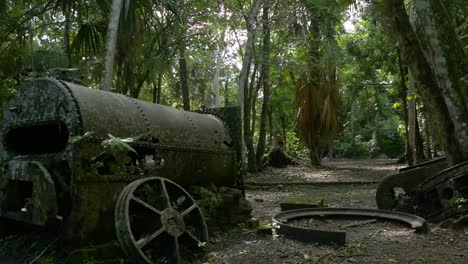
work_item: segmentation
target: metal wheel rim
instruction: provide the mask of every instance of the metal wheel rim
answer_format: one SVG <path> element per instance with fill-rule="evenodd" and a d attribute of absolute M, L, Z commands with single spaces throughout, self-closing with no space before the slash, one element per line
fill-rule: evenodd
<path fill-rule="evenodd" d="M 162 239 L 162 235 L 172 237 L 174 245 L 173 254 L 168 256 L 172 261 L 166 263 L 183 263 L 184 261 L 181 250 L 185 250 L 184 244 L 180 239 L 184 236 L 184 241 L 191 240 L 191 243 L 198 243 L 197 251 L 202 252 L 204 244 L 208 241 L 208 233 L 206 224 L 200 209 L 188 192 L 174 182 L 162 177 L 152 177 L 135 181 L 129 184 L 121 193 L 117 201 L 115 212 L 115 224 L 117 237 L 122 248 L 129 258 L 129 259 L 138 263 L 155 263 L 147 254 L 143 249 L 148 247 L 158 239 Z M 161 228 L 151 231 L 151 236 L 140 237 L 136 237 L 132 229 L 132 203 L 142 206 L 154 215 L 158 215 Z M 139 197 L 135 195 L 138 190 L 147 183 L 160 184 L 162 188 L 165 206 L 164 210 L 154 207 Z M 171 204 L 173 198 L 169 192 L 175 190 L 183 194 L 184 198 L 189 202 L 189 206 L 180 212 Z M 192 222 L 196 219 L 198 228 L 196 234 L 192 230 L 188 230 L 185 226 L 186 217 L 190 217 Z"/>

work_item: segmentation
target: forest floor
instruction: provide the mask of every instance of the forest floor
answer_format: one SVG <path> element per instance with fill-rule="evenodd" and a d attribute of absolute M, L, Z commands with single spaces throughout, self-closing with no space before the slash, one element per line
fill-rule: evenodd
<path fill-rule="evenodd" d="M 423 234 L 416 233 L 405 225 L 380 220 L 373 223 L 347 228 L 346 244 L 342 246 L 319 245 L 301 242 L 282 236 L 263 235 L 257 234 L 256 230 L 239 227 L 228 232 L 211 234 L 207 247 L 208 253 L 205 263 L 216 264 L 270 264 L 329 263 L 468 263 L 468 228 L 459 230 L 443 229 L 436 224 L 430 223 L 430 232 Z M 379 181 L 386 175 L 396 173 L 400 166 L 393 160 L 383 159 L 363 160 L 333 159 L 323 161 L 323 166 L 315 167 L 308 165 L 307 161 L 300 161 L 298 165 L 280 169 L 267 167 L 263 172 L 246 175 L 246 196 L 253 206 L 252 216 L 265 223 L 271 223 L 271 218 L 280 211 L 280 201 L 286 198 L 297 197 L 323 197 L 325 206 L 332 207 L 376 208 L 375 193 Z M 0 238 L 0 264 L 30 263 L 39 253 L 47 251 L 36 263 L 62 263 L 69 258 L 69 253 L 60 242 L 48 248 L 54 240 L 54 236 L 46 238 L 39 234 L 29 234 Z M 338 220 L 301 220 L 297 224 L 303 226 L 336 228 Z M 84 263 L 98 263 L 92 261 Z"/>
<path fill-rule="evenodd" d="M 239 230 L 231 233 L 212 236 L 208 247 L 209 251 L 210 263 L 242 264 L 253 263 L 257 264 L 296 263 L 468 263 L 468 228 L 460 230 L 442 229 L 436 224 L 430 224 L 430 231 L 425 234 L 418 234 L 406 226 L 398 223 L 378 220 L 378 222 L 347 228 L 346 246 L 330 246 L 299 242 L 283 236 L 264 236 L 248 230 Z M 246 179 L 246 195 L 253 207 L 252 215 L 264 222 L 271 222 L 271 218 L 280 211 L 280 200 L 292 197 L 322 197 L 326 206 L 333 207 L 376 208 L 375 193 L 378 182 L 386 175 L 396 172 L 401 165 L 395 164 L 394 160 L 383 159 L 369 160 L 358 160 L 336 159 L 324 161 L 322 167 L 314 168 L 303 161 L 297 166 L 291 166 L 283 169 L 269 168 L 260 173 L 248 175 Z M 309 221 L 308 226 L 317 224 Z"/>

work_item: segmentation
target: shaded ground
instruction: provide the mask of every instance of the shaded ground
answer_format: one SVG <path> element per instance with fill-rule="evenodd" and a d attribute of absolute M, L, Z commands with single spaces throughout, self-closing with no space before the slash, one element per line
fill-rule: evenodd
<path fill-rule="evenodd" d="M 441 229 L 435 224 L 430 224 L 431 230 L 428 234 L 417 234 L 405 226 L 397 223 L 380 221 L 362 226 L 347 228 L 347 244 L 341 247 L 331 246 L 321 246 L 299 242 L 283 237 L 262 236 L 250 231 L 239 231 L 228 235 L 224 234 L 213 237 L 209 247 L 212 263 L 252 263 L 259 264 L 266 263 L 270 264 L 277 263 L 468 263 L 468 229 L 460 230 Z M 251 175 L 246 181 L 258 184 L 272 182 L 281 183 L 270 186 L 261 186 L 253 185 L 246 191 L 248 199 L 254 207 L 253 216 L 265 221 L 269 221 L 273 215 L 280 212 L 279 201 L 284 198 L 301 196 L 324 197 L 326 206 L 335 207 L 377 208 L 374 199 L 377 183 L 359 184 L 332 184 L 336 182 L 371 182 L 380 180 L 384 175 L 395 172 L 398 167 L 392 160 L 333 160 L 324 162 L 324 166 L 320 168 L 313 168 L 302 164 L 298 166 L 281 169 L 275 169 L 269 168 L 262 173 Z M 290 185 L 280 184 L 288 182 L 307 182 L 312 183 L 307 185 Z M 313 182 L 330 183 L 314 185 Z"/>
<path fill-rule="evenodd" d="M 212 234 L 207 247 L 209 253 L 206 262 L 220 264 L 235 264 L 332 263 L 468 263 L 468 228 L 461 230 L 441 229 L 435 224 L 430 224 L 431 230 L 428 234 L 417 234 L 405 226 L 392 222 L 378 222 L 347 228 L 347 244 L 343 246 L 321 246 L 299 242 L 280 236 L 271 236 L 259 235 L 253 230 L 239 228 L 227 233 Z M 246 180 L 248 184 L 246 194 L 254 209 L 251 215 L 265 222 L 270 222 L 271 217 L 280 212 L 279 203 L 283 198 L 298 197 L 321 197 L 325 199 L 325 204 L 330 207 L 376 208 L 374 197 L 378 181 L 385 175 L 396 172 L 397 167 L 393 160 L 352 160 L 340 159 L 325 161 L 320 168 L 310 167 L 305 160 L 300 165 L 281 169 L 268 168 L 261 173 L 249 175 Z M 0 238 L 0 264 L 11 263 L 28 263 L 52 244 L 56 236 L 47 238 L 37 234 L 22 236 L 16 236 Z M 63 263 L 69 256 L 69 251 L 65 250 L 66 246 L 60 242 L 47 249 L 47 253 L 40 257 L 36 263 Z M 321 226 L 323 222 L 304 220 L 297 225 L 308 226 Z M 340 223 L 325 222 L 328 226 L 336 226 Z M 98 263 L 92 261 L 82 263 Z M 117 256 L 111 253 L 112 258 Z"/>
<path fill-rule="evenodd" d="M 334 160 L 324 160 L 321 167 L 312 167 L 307 160 L 301 160 L 299 166 L 290 166 L 285 169 L 268 167 L 262 172 L 253 174 L 249 174 L 245 180 L 248 183 L 267 183 L 292 182 L 294 183 L 315 182 L 378 182 L 384 176 L 396 172 L 401 165 L 395 164 L 395 160 L 382 159 L 368 160 L 332 159 Z"/>

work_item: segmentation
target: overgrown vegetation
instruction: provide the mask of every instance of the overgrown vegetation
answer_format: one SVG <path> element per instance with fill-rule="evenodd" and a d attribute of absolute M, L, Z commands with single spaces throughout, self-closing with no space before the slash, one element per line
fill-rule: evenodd
<path fill-rule="evenodd" d="M 467 159 L 467 128 L 466 87 L 468 39 L 467 1 L 423 0 L 375 0 L 357 1 L 343 0 L 321 1 L 303 0 L 279 1 L 261 0 L 177 1 L 139 1 L 123 0 L 118 17 L 116 47 L 110 54 L 115 60 L 111 73 L 112 91 L 149 101 L 186 109 L 220 106 L 242 105 L 244 114 L 243 130 L 251 172 L 262 168 L 264 154 L 274 137 L 282 137 L 291 156 L 309 156 L 314 164 L 319 164 L 322 157 L 399 157 L 405 153 L 409 164 L 444 152 L 452 163 Z M 106 60 L 105 52 L 112 1 L 50 0 L 11 1 L 0 0 L 0 112 L 4 112 L 10 97 L 29 80 L 52 75 L 59 68 L 77 68 L 80 72 L 79 82 L 99 90 Z M 409 43 L 400 37 L 412 35 Z"/>

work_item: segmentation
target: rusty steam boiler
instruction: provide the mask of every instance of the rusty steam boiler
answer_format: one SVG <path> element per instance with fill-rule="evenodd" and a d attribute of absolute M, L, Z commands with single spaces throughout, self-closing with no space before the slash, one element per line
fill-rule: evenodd
<path fill-rule="evenodd" d="M 181 186 L 214 184 L 218 186 L 237 186 L 239 174 L 239 113 L 236 107 L 211 109 L 195 113 L 133 99 L 123 95 L 92 89 L 56 79 L 49 78 L 31 81 L 12 98 L 0 127 L 0 220 L 8 223 L 19 222 L 39 226 L 61 226 L 63 232 L 81 240 L 98 240 L 116 233 L 123 250 L 136 262 L 157 263 L 180 263 L 186 248 L 195 251 L 207 241 L 207 229 L 199 208 L 193 199 Z M 133 138 L 128 143 L 136 152 L 129 152 L 128 166 L 115 166 L 116 158 L 105 151 L 102 142 L 110 138 Z"/>

